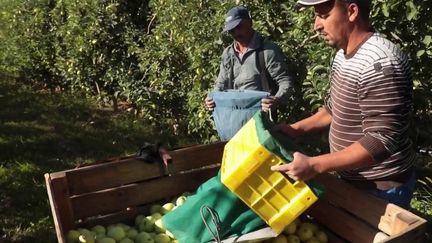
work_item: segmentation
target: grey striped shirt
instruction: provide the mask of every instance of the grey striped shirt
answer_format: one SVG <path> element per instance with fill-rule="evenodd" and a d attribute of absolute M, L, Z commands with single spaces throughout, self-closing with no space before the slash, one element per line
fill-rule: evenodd
<path fill-rule="evenodd" d="M 398 47 L 386 39 L 375 33 L 369 38 L 350 56 L 345 56 L 343 50 L 338 51 L 333 63 L 331 73 L 331 85 L 330 94 L 326 101 L 325 107 L 332 115 L 332 121 L 329 134 L 330 149 L 332 152 L 341 150 L 357 141 L 371 154 L 376 163 L 370 166 L 347 171 L 339 172 L 344 179 L 359 180 L 374 180 L 393 177 L 403 173 L 411 167 L 415 159 L 415 154 L 412 148 L 412 144 L 408 133 L 412 108 L 412 82 L 409 63 L 407 57 L 401 53 Z"/>

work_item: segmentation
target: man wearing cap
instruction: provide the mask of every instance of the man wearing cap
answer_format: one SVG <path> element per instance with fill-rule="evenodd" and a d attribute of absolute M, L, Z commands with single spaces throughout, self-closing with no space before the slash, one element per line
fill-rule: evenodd
<path fill-rule="evenodd" d="M 283 103 L 292 90 L 292 77 L 288 70 L 286 59 L 280 47 L 273 42 L 264 38 L 255 31 L 252 26 L 252 20 L 248 11 L 244 6 L 236 6 L 230 10 L 226 15 L 223 32 L 228 32 L 235 41 L 223 51 L 219 74 L 215 83 L 214 90 L 221 91 L 229 89 L 269 91 L 271 95 L 262 99 L 261 105 L 261 109 L 266 112 L 277 107 L 278 104 Z M 206 107 L 211 111 L 215 106 L 215 101 L 210 97 L 206 97 L 205 102 Z M 263 52 L 263 63 L 260 63 L 259 52 Z M 264 72 L 265 76 L 263 79 L 262 72 Z"/>
<path fill-rule="evenodd" d="M 370 0 L 299 0 L 298 4 L 303 7 L 314 6 L 315 18 L 314 28 L 328 44 L 338 49 L 332 65 L 330 76 L 331 88 L 323 108 L 313 115 L 290 125 L 280 124 L 277 128 L 293 138 L 308 132 L 318 131 L 329 127 L 329 135 L 330 153 L 312 157 L 296 152 L 292 163 L 272 167 L 272 169 L 282 171 L 295 180 L 307 180 L 322 172 L 337 171 L 341 178 L 388 201 L 404 207 L 409 207 L 415 185 L 415 177 L 413 167 L 415 156 L 408 133 L 412 108 L 412 83 L 408 59 L 401 52 L 397 46 L 373 31 L 369 23 Z"/>

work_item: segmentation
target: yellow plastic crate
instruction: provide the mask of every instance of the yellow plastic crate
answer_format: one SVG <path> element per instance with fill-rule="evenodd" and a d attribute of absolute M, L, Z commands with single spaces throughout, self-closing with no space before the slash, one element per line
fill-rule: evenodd
<path fill-rule="evenodd" d="M 299 216 L 318 199 L 311 189 L 303 181 L 297 181 L 293 183 L 283 173 L 271 171 L 270 167 L 276 165 L 284 163 L 282 159 L 269 151 L 259 142 L 256 130 L 255 120 L 251 118 L 225 146 L 224 151 L 221 170 L 221 177 L 222 183 L 226 186 L 244 202 L 271 227 L 274 232 L 279 233 L 289 224 Z"/>

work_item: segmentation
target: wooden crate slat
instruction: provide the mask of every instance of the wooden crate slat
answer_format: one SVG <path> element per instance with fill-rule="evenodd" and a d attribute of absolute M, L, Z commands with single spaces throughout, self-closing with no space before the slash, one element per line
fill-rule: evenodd
<path fill-rule="evenodd" d="M 72 170 L 65 171 L 69 184 L 69 189 L 71 196 L 110 188 L 121 185 L 158 177 L 165 173 L 158 163 L 149 163 L 132 157 L 121 161 L 116 161 L 88 166 Z"/>
<path fill-rule="evenodd" d="M 53 174 L 45 174 L 45 179 L 48 195 L 52 213 L 58 239 L 59 243 L 66 243 L 65 238 L 63 237 L 68 230 L 75 228 L 73 217 L 72 207 L 70 203 L 66 177 L 65 177 L 64 173 L 57 173 Z"/>
<path fill-rule="evenodd" d="M 385 214 L 387 203 L 383 200 L 363 191 L 362 191 L 330 174 L 322 174 L 317 179 L 325 186 L 326 190 L 323 196 L 328 201 L 345 209 L 357 217 L 372 225 L 378 225 L 381 219 L 381 216 Z"/>
<path fill-rule="evenodd" d="M 211 177 L 216 175 L 218 168 L 211 168 L 207 169 L 199 170 L 189 173 L 163 177 L 141 183 L 135 183 L 118 187 L 112 189 L 85 194 L 71 198 L 72 206 L 76 220 L 100 214 L 106 214 L 124 210 L 128 207 L 132 207 L 143 204 L 160 200 L 164 198 L 176 196 L 186 191 L 194 190 L 203 182 Z M 91 207 L 83 207 L 83 205 L 91 205 Z"/>
<path fill-rule="evenodd" d="M 140 206 L 135 208 L 131 208 L 127 210 L 120 211 L 115 213 L 102 216 L 99 217 L 89 218 L 77 224 L 77 228 L 78 227 L 90 228 L 96 225 L 100 225 L 107 226 L 111 224 L 119 223 L 123 223 L 127 224 L 131 226 L 134 226 L 134 221 L 137 215 L 142 214 L 143 210 Z"/>
<path fill-rule="evenodd" d="M 358 243 L 373 242 L 374 237 L 379 231 L 367 224 L 363 221 L 359 219 L 354 217 L 350 214 L 344 210 L 334 206 L 330 204 L 326 201 L 320 198 L 314 205 L 307 210 L 307 214 L 310 214 L 315 220 L 341 237 L 346 240 L 353 243 Z"/>
<path fill-rule="evenodd" d="M 169 152 L 171 156 L 173 161 L 169 168 L 171 173 L 176 173 L 193 169 L 199 168 L 204 166 L 209 165 L 217 164 L 222 162 L 222 157 L 224 146 L 227 142 L 221 142 L 213 144 L 205 145 L 201 145 L 197 146 L 184 148 Z"/>

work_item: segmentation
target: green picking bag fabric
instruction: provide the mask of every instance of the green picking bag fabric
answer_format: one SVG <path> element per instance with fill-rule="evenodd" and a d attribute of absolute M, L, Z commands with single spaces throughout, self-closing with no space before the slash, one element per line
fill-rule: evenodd
<path fill-rule="evenodd" d="M 215 218 L 219 218 L 219 226 L 218 233 L 221 240 L 234 236 L 239 236 L 264 227 L 267 224 L 257 215 L 233 193 L 221 183 L 220 176 L 220 172 L 218 175 L 210 179 L 199 187 L 194 195 L 189 196 L 185 203 L 169 213 L 163 216 L 162 220 L 166 229 L 171 232 L 180 243 L 202 243 L 215 240 L 212 232 L 216 232 L 216 227 L 213 221 Z M 212 216 L 207 210 L 202 210 L 205 221 L 205 224 L 201 216 L 201 209 L 204 205 L 208 207 L 216 214 Z M 210 231 L 206 226 L 206 224 L 210 226 Z"/>

